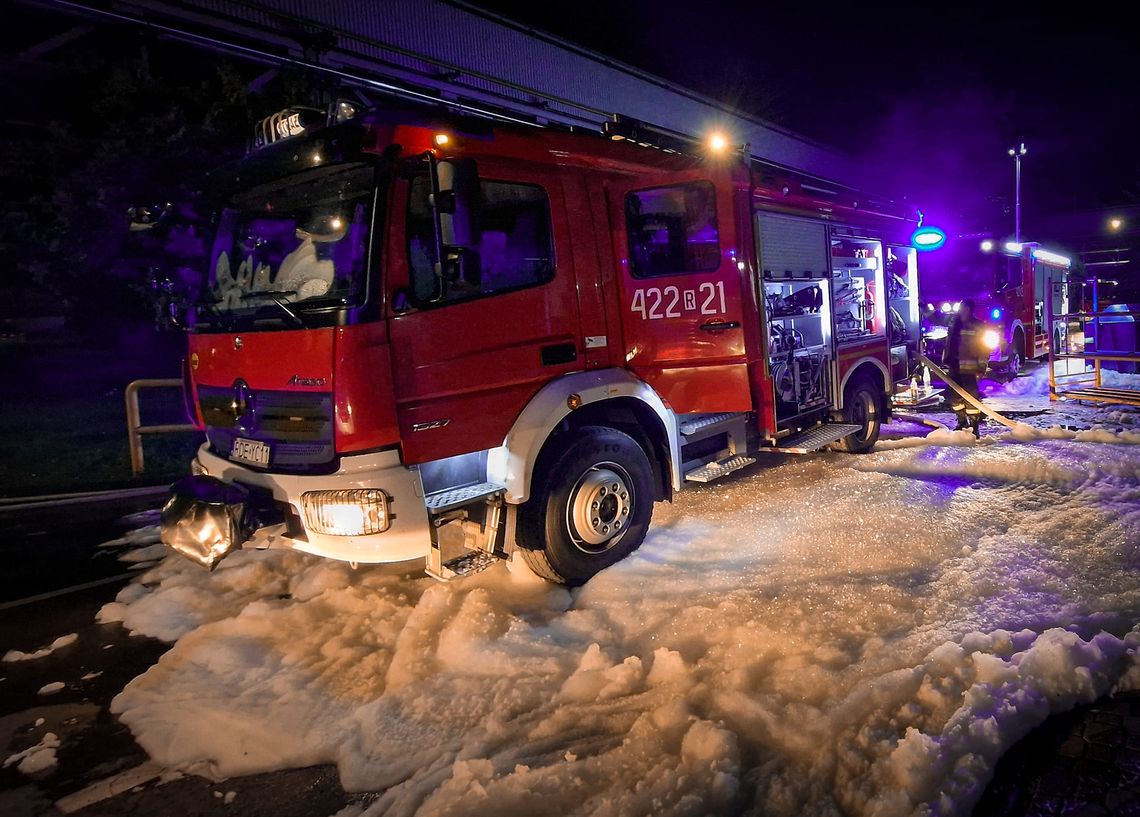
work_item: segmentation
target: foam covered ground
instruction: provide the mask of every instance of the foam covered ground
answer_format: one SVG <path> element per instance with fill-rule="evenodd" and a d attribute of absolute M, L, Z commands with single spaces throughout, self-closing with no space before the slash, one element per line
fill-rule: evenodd
<path fill-rule="evenodd" d="M 573 815 L 666 814 L 968 815 L 1002 752 L 1048 716 L 1140 680 L 1134 657 L 1140 639 L 1140 448 L 1122 438 L 1090 442 L 1008 434 L 985 441 L 894 448 L 862 457 L 831 454 L 775 462 L 727 484 L 698 488 L 656 508 L 653 529 L 639 553 L 574 592 L 541 583 L 520 567 L 502 566 L 448 585 L 281 552 L 238 552 L 211 574 L 175 557 L 140 575 L 100 617 L 177 644 L 153 668 L 130 683 L 112 705 L 153 758 L 170 767 L 220 777 L 321 763 L 336 763 L 346 789 L 381 793 L 365 803 L 368 815 Z"/>

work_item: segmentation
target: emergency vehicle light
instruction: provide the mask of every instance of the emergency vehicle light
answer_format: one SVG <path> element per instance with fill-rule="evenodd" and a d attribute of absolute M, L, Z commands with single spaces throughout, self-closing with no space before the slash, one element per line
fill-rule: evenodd
<path fill-rule="evenodd" d="M 943 246 L 946 241 L 946 233 L 938 227 L 930 226 L 924 226 L 915 230 L 911 237 L 912 245 L 917 249 L 921 251 L 928 251 L 935 250 Z"/>
<path fill-rule="evenodd" d="M 991 310 L 991 315 L 992 319 L 997 320 L 1001 318 L 1002 314 L 1002 310 L 996 307 Z"/>
<path fill-rule="evenodd" d="M 988 349 L 992 350 L 997 349 L 1000 344 L 1000 335 L 993 329 L 984 331 L 982 338 L 983 345 Z"/>
<path fill-rule="evenodd" d="M 1033 250 L 1032 254 L 1035 260 L 1067 267 L 1071 266 L 1071 260 L 1067 257 L 1042 249 L 1038 248 Z"/>

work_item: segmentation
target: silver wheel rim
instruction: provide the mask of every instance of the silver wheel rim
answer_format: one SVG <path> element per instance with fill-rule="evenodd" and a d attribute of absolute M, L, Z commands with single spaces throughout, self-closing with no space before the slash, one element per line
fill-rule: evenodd
<path fill-rule="evenodd" d="M 857 392 L 857 400 L 851 408 L 851 422 L 862 427 L 860 431 L 855 432 L 853 436 L 861 442 L 868 440 L 872 435 L 874 426 L 877 421 L 877 406 L 873 395 L 863 389 Z"/>
<path fill-rule="evenodd" d="M 636 499 L 628 472 L 616 463 L 606 462 L 594 465 L 579 478 L 571 491 L 567 507 L 567 527 L 570 537 L 578 549 L 589 554 L 601 553 L 615 546 L 626 533 L 632 519 Z"/>

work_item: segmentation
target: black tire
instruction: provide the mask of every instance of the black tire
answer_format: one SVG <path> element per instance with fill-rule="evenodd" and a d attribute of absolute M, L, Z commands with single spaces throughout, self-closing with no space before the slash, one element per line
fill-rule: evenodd
<path fill-rule="evenodd" d="M 1023 365 L 1022 355 L 1020 346 L 1016 341 L 1021 336 L 1016 336 L 1014 345 L 1010 352 L 1007 367 L 1008 380 L 1013 380 L 1019 376 Z"/>
<path fill-rule="evenodd" d="M 517 534 L 523 558 L 536 574 L 555 583 L 577 586 L 634 552 L 642 543 L 650 523 L 655 495 L 652 468 L 646 452 L 627 434 L 607 427 L 588 426 L 570 433 L 574 435 L 541 462 L 532 481 L 531 498 L 520 507 Z"/>
<path fill-rule="evenodd" d="M 847 387 L 845 392 L 843 416 L 843 422 L 862 426 L 861 430 L 845 437 L 832 446 L 835 450 L 851 453 L 865 453 L 871 450 L 879 438 L 883 413 L 880 390 L 868 379 L 862 379 Z"/>

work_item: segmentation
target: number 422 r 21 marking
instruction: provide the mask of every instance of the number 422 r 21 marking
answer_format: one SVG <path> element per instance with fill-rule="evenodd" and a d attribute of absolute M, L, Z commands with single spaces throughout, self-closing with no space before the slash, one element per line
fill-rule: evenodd
<path fill-rule="evenodd" d="M 653 320 L 682 317 L 685 312 L 703 315 L 714 315 L 723 314 L 727 311 L 724 282 L 704 282 L 696 289 L 681 289 L 675 286 L 640 288 L 634 291 L 630 310 L 639 315 L 645 320 Z"/>

